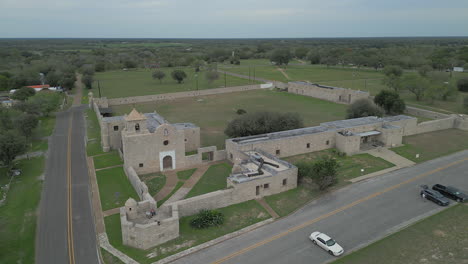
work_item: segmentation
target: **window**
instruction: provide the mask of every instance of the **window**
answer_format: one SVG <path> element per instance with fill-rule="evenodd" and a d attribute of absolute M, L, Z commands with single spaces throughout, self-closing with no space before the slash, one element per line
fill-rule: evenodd
<path fill-rule="evenodd" d="M 185 142 L 187 142 L 187 139 L 184 139 Z"/>
<path fill-rule="evenodd" d="M 330 145 L 328 144 L 330 143 L 328 139 L 326 142 L 326 145 Z"/>
<path fill-rule="evenodd" d="M 267 184 L 264 184 L 264 189 L 268 189 L 269 187 L 269 183 L 265 183 Z"/>
<path fill-rule="evenodd" d="M 307 143 L 306 148 L 310 148 L 310 143 Z"/>
<path fill-rule="evenodd" d="M 278 148 L 276 151 L 276 155 L 280 155 L 280 150 Z"/>
<path fill-rule="evenodd" d="M 231 152 L 230 154 L 230 158 L 232 161 L 233 158 L 233 154 Z"/>
<path fill-rule="evenodd" d="M 166 147 L 169 143 L 169 140 L 164 140 L 163 143 Z"/>
<path fill-rule="evenodd" d="M 135 130 L 138 131 L 140 131 L 140 127 L 138 123 L 135 125 Z"/>
<path fill-rule="evenodd" d="M 164 136 L 168 136 L 169 132 L 168 133 L 168 129 L 164 129 Z"/>
<path fill-rule="evenodd" d="M 287 186 L 287 179 L 283 179 L 282 183 L 284 187 L 286 184 Z"/>
<path fill-rule="evenodd" d="M 119 130 L 119 126 L 114 126 L 113 129 L 114 131 L 118 131 Z"/>
<path fill-rule="evenodd" d="M 140 168 L 144 166 L 143 163 L 139 163 L 139 166 Z"/>

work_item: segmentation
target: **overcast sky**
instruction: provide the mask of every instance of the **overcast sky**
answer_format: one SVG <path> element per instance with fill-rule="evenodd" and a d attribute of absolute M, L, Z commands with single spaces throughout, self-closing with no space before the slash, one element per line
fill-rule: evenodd
<path fill-rule="evenodd" d="M 62 37 L 125 38 L 282 38 L 305 37 L 374 37 L 397 36 L 468 36 L 468 0 L 319 0 L 140 0 L 0 0 L 0 37 L 41 37 L 58 38 Z"/>

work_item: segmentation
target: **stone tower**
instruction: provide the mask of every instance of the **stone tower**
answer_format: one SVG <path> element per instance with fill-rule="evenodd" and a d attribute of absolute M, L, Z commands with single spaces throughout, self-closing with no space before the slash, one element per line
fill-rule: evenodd
<path fill-rule="evenodd" d="M 125 115 L 124 118 L 126 122 L 126 131 L 129 133 L 136 133 L 147 132 L 147 127 L 146 116 L 140 113 L 134 108 L 130 113 L 129 115 Z"/>
<path fill-rule="evenodd" d="M 133 198 L 129 198 L 126 202 L 125 204 L 125 208 L 128 219 L 132 220 L 137 218 L 137 203 Z"/>

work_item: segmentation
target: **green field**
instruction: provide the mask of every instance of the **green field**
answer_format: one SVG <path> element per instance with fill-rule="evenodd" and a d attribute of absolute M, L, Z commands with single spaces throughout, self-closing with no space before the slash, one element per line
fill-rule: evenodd
<path fill-rule="evenodd" d="M 139 178 L 147 185 L 150 195 L 155 196 L 164 186 L 166 182 L 166 176 L 160 173 L 153 173 L 149 174 L 139 175 Z"/>
<path fill-rule="evenodd" d="M 459 204 L 418 222 L 400 231 L 357 251 L 343 257 L 333 262 L 333 264 L 357 264 L 368 263 L 391 264 L 424 263 L 431 264 L 452 264 L 467 263 L 468 257 L 468 223 L 466 220 L 468 217 L 468 206 L 465 204 Z"/>
<path fill-rule="evenodd" d="M 324 122 L 344 119 L 347 106 L 313 98 L 281 92 L 266 90 L 256 90 L 252 91 L 206 96 L 193 98 L 186 98 L 149 104 L 139 104 L 135 106 L 140 112 L 152 112 L 155 110 L 171 123 L 184 122 L 191 122 L 200 127 L 201 131 L 201 142 L 202 146 L 208 146 L 215 145 L 220 149 L 224 149 L 224 142 L 227 137 L 224 134 L 224 130 L 229 121 L 237 117 L 236 110 L 243 109 L 249 112 L 266 111 L 289 112 L 297 112 L 303 117 L 305 126 L 314 126 Z M 130 105 L 113 106 L 116 115 L 128 114 L 134 106 Z"/>
<path fill-rule="evenodd" d="M 468 149 L 468 132 L 456 129 L 448 129 L 444 130 L 403 137 L 403 146 L 392 148 L 393 151 L 402 156 L 415 162 L 422 162 L 459 151 L 466 149 Z M 416 158 L 416 154 L 419 154 L 419 158 Z"/>
<path fill-rule="evenodd" d="M 114 168 L 97 171 L 96 174 L 101 202 L 102 209 L 103 211 L 123 206 L 127 199 L 131 197 L 138 201 L 139 198 L 133 187 L 127 178 L 124 171 L 125 170 L 121 167 Z"/>
<path fill-rule="evenodd" d="M 29 160 L 21 160 L 16 164 L 22 171 L 21 175 L 15 177 L 11 184 L 6 203 L 0 209 L 0 253 L 0 263 L 34 263 L 35 249 L 35 240 L 37 217 L 37 209 L 40 199 L 42 187 L 42 182 L 38 177 L 43 173 L 45 161 L 43 157 L 38 158 L 33 158 Z M 6 175 L 0 175 L 2 178 Z"/>
<path fill-rule="evenodd" d="M 161 82 L 152 78 L 152 70 L 146 70 L 111 71 L 100 73 L 96 73 L 94 79 L 99 82 L 101 89 L 101 97 L 115 98 L 156 94 L 180 92 L 197 90 L 197 78 L 198 80 L 198 90 L 220 88 L 225 86 L 239 86 L 249 84 L 249 81 L 241 78 L 226 75 L 226 84 L 224 75 L 220 74 L 219 79 L 210 83 L 205 77 L 205 72 L 201 72 L 197 73 L 198 78 L 193 68 L 160 68 L 166 73 L 166 77 Z M 171 72 L 176 69 L 180 69 L 186 71 L 187 77 L 180 85 L 171 77 Z M 92 91 L 95 97 L 99 97 L 99 94 L 97 82 L 94 83 Z"/>
<path fill-rule="evenodd" d="M 96 114 L 93 110 L 89 109 L 86 110 L 87 132 L 87 139 L 88 139 L 86 147 L 87 154 L 88 156 L 92 156 L 105 153 L 102 150 L 101 143 L 101 139 L 100 128 Z"/>
<path fill-rule="evenodd" d="M 194 246 L 198 245 L 216 238 L 233 232 L 256 223 L 270 218 L 270 216 L 255 200 L 245 202 L 218 209 L 216 210 L 223 213 L 225 220 L 223 225 L 218 227 L 212 227 L 204 229 L 195 229 L 191 227 L 189 223 L 195 216 L 182 217 L 179 221 L 180 237 L 153 248 L 146 250 L 141 250 L 125 246 L 122 243 L 120 219 L 119 215 L 113 215 L 105 218 L 106 229 L 111 245 L 131 257 L 138 262 L 144 264 L 153 262 Z M 156 253 L 157 256 L 151 259 L 146 256 L 151 253 Z"/>
<path fill-rule="evenodd" d="M 210 166 L 203 176 L 200 179 L 193 187 L 186 196 L 185 199 L 196 196 L 215 191 L 224 189 L 227 187 L 226 179 L 231 173 L 232 166 L 226 163 L 223 163 Z"/>
<path fill-rule="evenodd" d="M 181 180 L 188 180 L 193 174 L 197 169 L 195 168 L 191 169 L 190 169 L 182 171 L 177 172 L 178 179 Z"/>
<path fill-rule="evenodd" d="M 102 155 L 96 156 L 92 159 L 94 159 L 94 165 L 95 169 L 107 168 L 108 167 L 115 166 L 123 164 L 123 162 L 120 156 L 117 152 L 118 151 L 113 151 Z"/>

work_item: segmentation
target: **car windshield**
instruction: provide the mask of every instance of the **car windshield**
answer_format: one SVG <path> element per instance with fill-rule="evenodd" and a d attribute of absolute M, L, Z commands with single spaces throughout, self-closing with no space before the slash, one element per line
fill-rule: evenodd
<path fill-rule="evenodd" d="M 332 246 L 336 243 L 333 239 L 329 239 L 331 240 L 326 241 L 327 246 Z"/>

